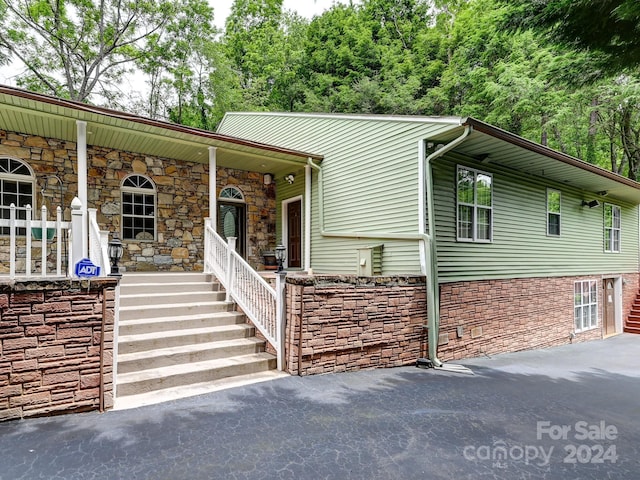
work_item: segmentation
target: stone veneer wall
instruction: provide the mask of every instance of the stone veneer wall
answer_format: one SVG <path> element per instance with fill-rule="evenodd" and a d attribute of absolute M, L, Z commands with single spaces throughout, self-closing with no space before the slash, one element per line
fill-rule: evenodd
<path fill-rule="evenodd" d="M 289 275 L 287 281 L 286 369 L 289 373 L 303 375 L 413 364 L 418 358 L 427 356 L 426 319 L 426 290 L 424 277 L 374 277 Z M 602 276 L 586 276 L 478 281 L 441 284 L 440 340 L 437 357 L 444 361 L 537 348 L 542 348 L 603 338 L 603 301 Z M 598 279 L 598 327 L 569 337 L 574 330 L 574 281 Z M 627 274 L 623 276 L 622 317 L 626 318 L 640 285 L 638 274 Z M 462 327 L 462 337 L 458 339 L 458 327 Z"/>
<path fill-rule="evenodd" d="M 16 281 L 0 283 L 0 421 L 56 413 L 113 408 L 113 355 L 115 292 L 116 279 L 95 279 L 89 280 Z"/>
<path fill-rule="evenodd" d="M 287 285 L 286 368 L 289 373 L 302 375 L 335 372 L 375 367 L 390 367 L 410 364 L 425 353 L 426 342 L 426 331 L 423 327 L 426 313 L 426 290 L 424 276 L 395 277 L 317 276 L 290 275 L 287 279 Z"/>
<path fill-rule="evenodd" d="M 441 284 L 440 338 L 438 356 L 443 361 L 531 349 L 543 348 L 602 338 L 604 333 L 603 322 L 603 276 L 581 276 L 477 281 Z M 575 334 L 575 339 L 570 336 L 574 329 L 574 281 L 593 279 L 598 281 L 598 327 Z M 624 280 L 622 306 L 623 323 L 628 314 L 639 287 L 638 274 L 627 274 L 622 276 Z M 462 327 L 462 338 L 457 337 L 457 327 Z"/>
<path fill-rule="evenodd" d="M 88 145 L 88 207 L 97 209 L 99 226 L 114 233 L 120 231 L 120 185 L 125 176 L 136 173 L 146 175 L 155 183 L 157 191 L 157 241 L 124 241 L 125 251 L 121 265 L 128 270 L 169 270 L 202 271 L 203 264 L 204 218 L 209 216 L 208 164 L 190 163 L 172 159 L 160 158 Z M 36 208 L 41 206 L 40 188 L 45 175 L 57 175 L 62 181 L 64 220 L 70 220 L 70 205 L 77 192 L 77 143 L 0 130 L 0 154 L 20 159 L 28 163 L 36 173 Z M 274 185 L 263 185 L 262 174 L 240 170 L 217 168 L 217 193 L 228 184 L 238 187 L 243 193 L 247 202 L 247 260 L 254 268 L 262 268 L 261 251 L 274 249 L 276 243 L 275 232 L 276 201 Z M 51 179 L 46 191 L 54 196 L 45 198 L 48 209 L 57 207 L 60 202 L 59 185 Z M 0 271 L 9 269 L 1 266 Z M 7 259 L 0 259 L 4 265 Z"/>

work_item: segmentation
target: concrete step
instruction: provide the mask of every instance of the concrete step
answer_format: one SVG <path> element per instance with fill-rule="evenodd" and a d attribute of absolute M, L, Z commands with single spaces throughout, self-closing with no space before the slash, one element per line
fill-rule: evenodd
<path fill-rule="evenodd" d="M 246 322 L 246 318 L 243 313 L 235 311 L 228 311 L 204 314 L 185 315 L 169 317 L 146 318 L 130 320 L 121 320 L 119 323 L 119 335 L 131 335 L 164 332 L 174 330 L 200 328 L 227 325 L 241 324 Z"/>
<path fill-rule="evenodd" d="M 121 410 L 156 404 L 169 401 L 201 395 L 231 388 L 254 384 L 277 379 L 289 376 L 288 374 L 274 370 L 268 370 L 255 373 L 222 378 L 208 382 L 204 382 L 157 390 L 150 392 L 125 396 L 120 396 L 119 391 L 115 401 L 114 410 Z"/>
<path fill-rule="evenodd" d="M 191 344 L 182 346 L 165 348 L 119 355 L 117 370 L 118 376 L 122 374 L 176 365 L 201 362 L 211 360 L 263 352 L 265 347 L 265 342 L 253 337 L 197 344 Z"/>
<path fill-rule="evenodd" d="M 121 281 L 121 286 L 144 283 L 151 283 L 155 284 L 170 283 L 193 282 L 208 282 L 213 279 L 212 275 L 199 272 L 127 272 L 123 274 Z"/>
<path fill-rule="evenodd" d="M 636 327 L 627 325 L 625 325 L 623 329 L 624 332 L 629 333 L 636 334 L 640 334 L 640 327 Z"/>
<path fill-rule="evenodd" d="M 205 303 L 215 301 L 224 301 L 225 297 L 225 292 L 217 291 L 206 291 L 174 292 L 168 292 L 144 293 L 132 294 L 128 292 L 120 294 L 120 303 L 121 307 L 173 304 L 184 304 Z"/>
<path fill-rule="evenodd" d="M 169 317 L 187 315 L 195 315 L 231 311 L 235 308 L 234 303 L 221 301 L 212 301 L 208 302 L 201 302 L 193 304 L 184 304 L 180 303 L 156 305 L 134 306 L 121 306 L 119 310 L 119 320 L 132 320 L 148 318 Z"/>
<path fill-rule="evenodd" d="M 198 344 L 242 338 L 247 338 L 255 335 L 255 328 L 246 324 L 238 324 L 236 325 L 224 325 L 220 326 L 167 331 L 142 334 L 126 335 L 119 336 L 118 347 L 118 354 L 122 354 L 146 351 L 156 349 L 182 346 L 192 344 Z"/>
<path fill-rule="evenodd" d="M 275 368 L 276 356 L 263 352 L 218 359 L 163 367 L 128 373 L 118 374 L 117 393 L 119 397 L 139 394 L 197 383 L 210 382 L 228 377 L 250 374 Z"/>
<path fill-rule="evenodd" d="M 155 284 L 157 283 L 134 283 L 121 286 L 121 294 L 131 295 L 140 294 L 151 294 L 165 292 L 173 293 L 186 292 L 203 292 L 220 291 L 220 284 L 215 282 L 197 282 L 187 282 L 165 283 Z"/>

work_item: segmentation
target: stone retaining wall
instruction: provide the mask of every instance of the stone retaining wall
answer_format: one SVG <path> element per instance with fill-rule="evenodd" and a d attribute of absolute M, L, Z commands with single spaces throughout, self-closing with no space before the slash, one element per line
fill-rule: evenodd
<path fill-rule="evenodd" d="M 95 279 L 89 280 L 20 281 L 0 283 L 0 420 L 14 419 L 56 413 L 113 408 L 113 355 L 115 292 L 116 279 Z"/>
<path fill-rule="evenodd" d="M 423 327 L 426 313 L 426 290 L 424 277 L 378 277 L 289 275 L 287 279 L 287 342 L 286 363 L 288 373 L 303 375 L 352 370 L 374 367 L 390 367 L 410 364 L 423 354 L 426 343 L 426 331 Z"/>
<path fill-rule="evenodd" d="M 416 359 L 427 356 L 426 306 L 425 277 L 392 277 L 320 276 L 288 275 L 287 282 L 286 368 L 289 373 L 303 375 L 414 364 Z M 441 303 L 439 359 L 445 361 L 552 346 L 603 338 L 603 276 L 585 276 L 497 280 L 449 283 L 441 285 Z M 574 281 L 593 279 L 598 280 L 598 327 L 574 334 Z M 626 318 L 639 287 L 638 273 L 623 275 L 622 317 Z"/>

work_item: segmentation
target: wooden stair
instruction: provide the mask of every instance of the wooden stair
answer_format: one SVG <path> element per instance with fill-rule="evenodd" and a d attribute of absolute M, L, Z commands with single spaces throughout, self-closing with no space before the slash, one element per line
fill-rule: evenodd
<path fill-rule="evenodd" d="M 638 292 L 634 301 L 630 312 L 625 321 L 624 327 L 623 328 L 624 332 L 629 333 L 640 334 L 640 292 Z"/>
<path fill-rule="evenodd" d="M 284 375 L 276 370 L 276 357 L 265 352 L 265 342 L 256 338 L 254 327 L 247 323 L 243 313 L 236 311 L 235 304 L 225 301 L 225 294 L 206 274 L 164 273 L 128 273 L 123 276 L 120 289 L 115 409 L 131 408 L 209 392 L 223 388 L 272 379 Z"/>

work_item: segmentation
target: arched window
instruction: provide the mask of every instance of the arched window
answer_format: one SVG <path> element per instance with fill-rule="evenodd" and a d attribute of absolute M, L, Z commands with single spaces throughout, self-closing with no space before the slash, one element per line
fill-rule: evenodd
<path fill-rule="evenodd" d="M 122 238 L 129 240 L 155 240 L 156 210 L 156 191 L 155 186 L 151 180 L 143 175 L 134 174 L 128 176 L 123 180 L 121 188 L 122 212 Z"/>
<path fill-rule="evenodd" d="M 17 207 L 16 216 L 17 219 L 26 219 L 26 206 L 30 205 L 35 208 L 34 202 L 35 176 L 29 165 L 20 160 L 12 158 L 0 158 L 0 218 L 5 219 L 10 219 L 10 205 L 13 204 Z M 6 235 L 9 234 L 9 227 L 0 228 L 0 234 Z M 18 234 L 24 235 L 24 229 L 19 229 Z"/>
<path fill-rule="evenodd" d="M 224 201 L 241 202 L 245 202 L 244 196 L 242 192 L 236 187 L 231 186 L 227 186 L 222 189 L 220 193 L 219 198 Z"/>

